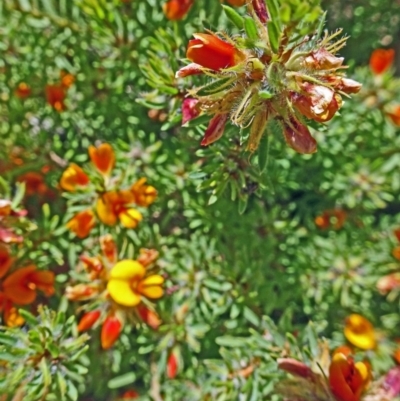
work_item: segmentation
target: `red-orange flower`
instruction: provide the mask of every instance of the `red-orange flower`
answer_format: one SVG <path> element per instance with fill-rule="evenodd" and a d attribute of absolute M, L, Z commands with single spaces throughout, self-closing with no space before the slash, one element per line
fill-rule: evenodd
<path fill-rule="evenodd" d="M 110 191 L 101 195 L 97 202 L 96 209 L 99 218 L 105 225 L 115 225 L 118 219 L 125 228 L 135 228 L 142 219 L 141 212 L 129 206 L 134 202 L 134 196 L 132 192 L 127 190 L 121 190 L 119 191 Z"/>
<path fill-rule="evenodd" d="M 37 194 L 43 194 L 47 192 L 48 188 L 44 180 L 43 175 L 37 172 L 28 172 L 18 177 L 17 182 L 25 182 L 25 193 L 29 196 Z"/>
<path fill-rule="evenodd" d="M 17 270 L 5 278 L 2 284 L 3 293 L 9 300 L 18 305 L 26 305 L 35 301 L 37 293 L 37 290 L 42 290 L 48 297 L 54 293 L 54 273 L 49 271 L 37 271 L 35 265 L 30 265 Z"/>
<path fill-rule="evenodd" d="M 91 145 L 88 150 L 90 158 L 92 162 L 99 172 L 105 175 L 109 175 L 111 172 L 115 164 L 115 154 L 112 147 L 108 143 L 103 143 L 97 147 L 97 148 Z"/>
<path fill-rule="evenodd" d="M 46 99 L 47 101 L 56 111 L 61 112 L 65 110 L 66 108 L 64 102 L 66 95 L 66 91 L 63 85 L 55 84 L 53 85 L 47 85 L 45 89 Z"/>
<path fill-rule="evenodd" d="M 244 58 L 242 53 L 231 44 L 226 42 L 211 34 L 196 33 L 192 35 L 196 38 L 189 41 L 186 55 L 189 60 L 204 67 L 217 71 L 221 69 L 232 67 L 239 63 Z"/>
<path fill-rule="evenodd" d="M 83 170 L 76 163 L 71 163 L 68 167 L 63 173 L 60 180 L 60 186 L 63 190 L 67 191 L 72 192 L 76 190 L 78 186 L 82 187 L 88 185 L 89 181 L 89 178 Z"/>
<path fill-rule="evenodd" d="M 122 324 L 120 320 L 115 316 L 108 316 L 102 326 L 101 333 L 101 344 L 103 349 L 107 349 L 111 348 L 118 339 L 120 335 L 122 328 Z"/>
<path fill-rule="evenodd" d="M 394 61 L 395 51 L 392 49 L 377 49 L 372 52 L 369 63 L 371 69 L 374 74 L 381 74 L 390 68 Z"/>
<path fill-rule="evenodd" d="M 31 88 L 24 82 L 20 82 L 15 91 L 15 94 L 18 98 L 23 99 L 24 99 L 30 96 L 31 92 Z"/>
<path fill-rule="evenodd" d="M 363 362 L 357 362 L 356 364 L 352 358 L 341 353 L 338 353 L 333 356 L 329 369 L 329 381 L 332 392 L 339 401 L 359 401 L 362 393 L 368 384 L 370 377 L 369 367 Z"/>
<path fill-rule="evenodd" d="M 95 221 L 95 216 L 92 210 L 88 209 L 83 211 L 76 214 L 72 219 L 68 221 L 66 225 L 68 229 L 69 229 L 76 234 L 78 238 L 84 238 L 88 236 L 92 229 L 95 225 L 96 219 Z"/>
<path fill-rule="evenodd" d="M 163 4 L 163 10 L 165 15 L 167 19 L 172 20 L 180 20 L 185 17 L 185 16 L 189 11 L 193 4 L 193 0 L 170 0 Z"/>

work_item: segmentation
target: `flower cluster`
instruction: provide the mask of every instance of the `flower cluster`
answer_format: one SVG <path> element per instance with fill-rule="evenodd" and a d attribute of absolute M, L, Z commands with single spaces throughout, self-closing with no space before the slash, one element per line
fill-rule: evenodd
<path fill-rule="evenodd" d="M 35 301 L 38 290 L 42 291 L 46 296 L 54 295 L 54 273 L 49 271 L 38 271 L 34 264 L 29 264 L 21 266 L 12 253 L 12 245 L 22 243 L 24 239 L 23 236 L 16 233 L 15 228 L 21 218 L 27 214 L 25 210 L 17 211 L 13 209 L 11 201 L 4 199 L 0 199 L 0 311 L 3 315 L 3 320 L 7 326 L 20 326 L 24 321 L 18 312 L 16 306 L 23 306 L 31 304 Z"/>
<path fill-rule="evenodd" d="M 47 103 L 57 111 L 61 112 L 66 110 L 66 106 L 64 102 L 69 88 L 72 86 L 75 81 L 75 77 L 73 75 L 62 70 L 60 73 L 60 78 L 58 82 L 51 84 L 47 84 L 45 88 L 45 96 Z M 15 95 L 21 99 L 25 99 L 31 96 L 32 92 L 31 87 L 25 82 L 20 82 L 17 86 L 15 90 Z"/>
<path fill-rule="evenodd" d="M 346 318 L 343 332 L 345 337 L 350 344 L 340 346 L 333 351 L 331 357 L 327 357 L 327 344 L 320 343 L 320 356 L 314 365 L 310 366 L 298 360 L 290 358 L 278 358 L 278 367 L 292 375 L 292 379 L 284 379 L 278 386 L 279 392 L 287 398 L 302 401 L 313 399 L 320 401 L 328 401 L 332 400 L 343 401 L 375 401 L 382 400 L 389 401 L 400 395 L 400 371 L 398 367 L 392 369 L 385 375 L 374 380 L 372 365 L 366 357 L 362 355 L 364 351 L 376 350 L 378 346 L 377 333 L 371 323 L 361 315 L 352 314 Z M 398 350 L 394 353 L 393 358 L 397 361 Z"/>
<path fill-rule="evenodd" d="M 118 259 L 116 246 L 111 236 L 107 235 L 100 238 L 101 255 L 93 257 L 82 255 L 81 259 L 83 272 L 80 276 L 80 282 L 66 288 L 66 295 L 68 299 L 75 301 L 86 301 L 84 308 L 85 312 L 80 321 L 78 327 L 79 332 L 88 330 L 94 326 L 101 325 L 101 343 L 104 350 L 111 347 L 119 337 L 124 324 L 128 320 L 133 322 L 142 320 L 154 329 L 161 323 L 148 300 L 153 300 L 161 298 L 164 292 L 162 286 L 165 280 L 160 274 L 153 274 L 158 252 L 150 249 L 141 249 L 139 255 L 136 260 L 128 259 Z"/>
<path fill-rule="evenodd" d="M 95 169 L 95 173 L 90 175 L 75 163 L 71 163 L 63 173 L 60 182 L 60 187 L 65 191 L 72 193 L 84 193 L 91 199 L 93 206 L 79 212 L 67 223 L 67 227 L 81 239 L 87 237 L 95 225 L 97 220 L 108 226 L 114 226 L 119 223 L 126 228 L 135 228 L 143 218 L 141 213 L 136 207 L 147 207 L 153 203 L 157 195 L 156 189 L 152 186 L 146 184 L 146 178 L 141 178 L 127 189 L 121 188 L 123 176 L 115 177 L 111 176 L 115 163 L 115 154 L 113 148 L 106 142 L 97 147 L 89 146 L 89 155 L 92 165 Z"/>
<path fill-rule="evenodd" d="M 299 153 L 312 153 L 316 151 L 317 145 L 306 124 L 306 118 L 323 124 L 332 119 L 343 103 L 342 97 L 360 91 L 361 84 L 344 76 L 343 58 L 334 55 L 345 45 L 346 37 L 335 41 L 341 31 L 320 38 L 318 34 L 298 40 L 291 37 L 289 29 L 273 33 L 271 26 L 277 27 L 266 8 L 264 1 L 254 0 L 248 3 L 248 11 L 251 16 L 243 19 L 236 13 L 234 18 L 237 25 L 245 29 L 246 35 L 230 37 L 221 33 L 194 33 L 194 39 L 189 41 L 186 56 L 192 63 L 180 69 L 176 74 L 177 79 L 193 75 L 204 74 L 212 79 L 211 83 L 188 91 L 190 97 L 197 100 L 196 109 L 212 117 L 206 130 L 201 144 L 206 146 L 219 139 L 223 134 L 225 126 L 228 121 L 242 129 L 250 127 L 246 150 L 253 151 L 257 149 L 269 121 L 274 120 L 280 123 L 286 143 Z"/>

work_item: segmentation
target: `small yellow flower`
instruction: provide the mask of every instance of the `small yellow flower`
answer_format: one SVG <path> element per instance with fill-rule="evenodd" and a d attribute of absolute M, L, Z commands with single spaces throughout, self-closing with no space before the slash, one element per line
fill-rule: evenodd
<path fill-rule="evenodd" d="M 110 272 L 110 276 L 107 287 L 109 294 L 114 301 L 122 306 L 133 307 L 140 304 L 142 296 L 153 299 L 157 299 L 163 296 L 163 291 L 162 285 L 164 281 L 163 277 L 159 275 L 153 275 L 145 277 L 146 271 L 145 266 L 134 260 L 122 260 L 115 265 Z"/>
<path fill-rule="evenodd" d="M 345 323 L 344 334 L 347 340 L 352 344 L 361 349 L 366 350 L 374 349 L 376 346 L 376 334 L 373 326 L 367 319 L 362 316 L 358 314 L 352 314 L 347 317 Z"/>

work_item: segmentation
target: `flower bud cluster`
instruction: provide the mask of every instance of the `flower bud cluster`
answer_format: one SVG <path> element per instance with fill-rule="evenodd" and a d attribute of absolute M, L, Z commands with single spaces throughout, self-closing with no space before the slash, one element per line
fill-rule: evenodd
<path fill-rule="evenodd" d="M 272 35 L 270 27 L 272 22 L 264 1 L 254 0 L 248 4 L 248 10 L 252 18 L 246 17 L 244 21 L 245 34 L 231 37 L 221 33 L 194 33 L 194 39 L 189 41 L 186 56 L 192 63 L 180 69 L 176 74 L 177 79 L 191 75 L 204 74 L 211 78 L 211 82 L 205 85 L 188 91 L 190 97 L 199 101 L 196 105 L 197 110 L 212 117 L 201 144 L 206 146 L 217 140 L 223 135 L 225 124 L 229 121 L 242 129 L 250 127 L 246 150 L 252 151 L 256 150 L 269 120 L 275 119 L 281 124 L 284 137 L 288 145 L 300 153 L 312 153 L 316 151 L 317 145 L 307 126 L 307 120 L 313 120 L 319 123 L 324 123 L 332 119 L 343 104 L 343 97 L 358 92 L 362 85 L 344 76 L 343 57 L 337 57 L 336 53 L 345 45 L 346 37 L 337 40 L 341 30 L 331 35 L 306 37 L 300 39 L 293 39 L 290 30 L 283 29 L 279 34 Z"/>

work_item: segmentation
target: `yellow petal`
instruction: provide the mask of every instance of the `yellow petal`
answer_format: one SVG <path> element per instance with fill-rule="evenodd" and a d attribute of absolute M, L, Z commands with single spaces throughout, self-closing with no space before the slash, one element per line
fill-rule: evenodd
<path fill-rule="evenodd" d="M 130 282 L 126 280 L 112 279 L 108 282 L 107 289 L 112 299 L 117 303 L 124 306 L 130 307 L 137 306 L 141 302 L 141 298 L 140 294 L 134 292 L 131 287 Z"/>
<path fill-rule="evenodd" d="M 110 279 L 115 279 L 129 281 L 133 279 L 139 280 L 144 277 L 145 273 L 145 268 L 139 262 L 132 260 L 122 260 L 115 264 L 110 273 Z"/>
<path fill-rule="evenodd" d="M 164 292 L 162 286 L 161 288 L 162 283 L 163 285 L 164 279 L 162 276 L 158 275 L 152 275 L 143 280 L 138 288 L 141 294 L 149 298 L 156 299 L 162 297 Z"/>
<path fill-rule="evenodd" d="M 111 203 L 107 202 L 108 201 L 102 198 L 99 198 L 96 205 L 96 211 L 98 216 L 101 221 L 102 222 L 107 225 L 115 225 L 117 221 L 117 217 L 113 212 Z"/>
<path fill-rule="evenodd" d="M 142 214 L 137 210 L 133 208 L 125 210 L 123 212 L 119 214 L 119 218 L 122 225 L 127 228 L 135 228 L 142 219 Z"/>
<path fill-rule="evenodd" d="M 161 298 L 163 296 L 164 292 L 163 288 L 159 286 L 150 286 L 148 287 L 142 287 L 141 290 L 141 294 L 148 298 L 155 299 Z"/>
<path fill-rule="evenodd" d="M 143 286 L 162 285 L 164 282 L 164 277 L 163 277 L 160 275 L 151 275 L 143 280 L 142 283 Z"/>

